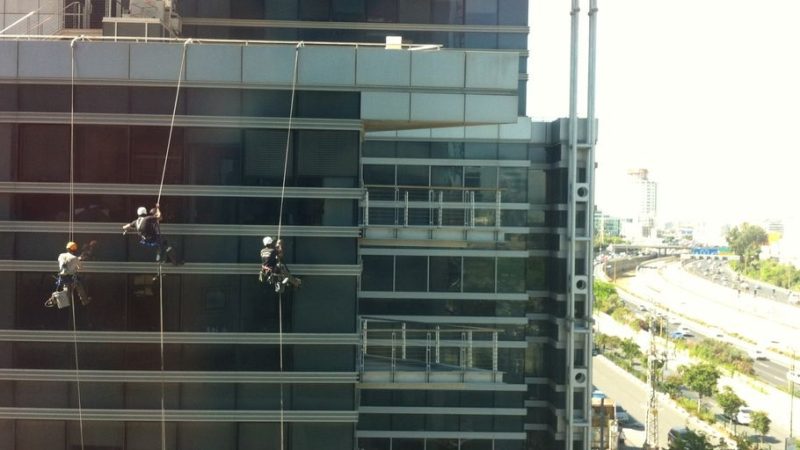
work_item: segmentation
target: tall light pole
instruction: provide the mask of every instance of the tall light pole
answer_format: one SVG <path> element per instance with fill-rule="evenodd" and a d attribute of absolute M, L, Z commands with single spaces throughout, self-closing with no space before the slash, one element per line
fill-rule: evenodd
<path fill-rule="evenodd" d="M 789 434 L 785 446 L 786 450 L 792 450 L 796 448 L 793 437 L 793 416 L 794 394 L 794 386 L 796 382 L 800 381 L 800 374 L 795 372 L 794 355 L 793 353 L 791 370 L 787 374 L 787 380 L 789 384 L 790 401 L 789 418 Z"/>

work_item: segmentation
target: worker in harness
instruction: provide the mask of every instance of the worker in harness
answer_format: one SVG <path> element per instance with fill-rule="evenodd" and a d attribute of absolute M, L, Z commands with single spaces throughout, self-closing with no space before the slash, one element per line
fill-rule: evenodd
<path fill-rule="evenodd" d="M 282 293 L 288 284 L 296 288 L 300 287 L 301 281 L 298 277 L 293 277 L 283 262 L 283 255 L 284 249 L 282 240 L 274 241 L 272 237 L 267 236 L 263 238 L 263 247 L 260 253 L 262 261 L 262 265 L 258 280 L 271 284 L 277 293 Z"/>
<path fill-rule="evenodd" d="M 77 243 L 71 241 L 66 244 L 66 251 L 58 256 L 58 265 L 59 269 L 56 284 L 56 289 L 51 296 L 45 303 L 45 306 L 50 307 L 56 306 L 62 308 L 70 305 L 73 292 L 77 293 L 82 305 L 87 306 L 91 301 L 91 297 L 88 296 L 78 276 L 78 272 L 80 268 L 81 257 L 77 256 L 78 248 Z"/>
<path fill-rule="evenodd" d="M 138 218 L 130 223 L 122 226 L 123 234 L 134 230 L 140 235 L 140 244 L 150 248 L 156 248 L 156 262 L 163 263 L 166 258 L 174 265 L 179 265 L 174 253 L 174 250 L 166 240 L 162 240 L 160 230 L 161 212 L 157 203 L 156 206 L 149 211 L 144 207 L 139 207 L 137 211 Z"/>

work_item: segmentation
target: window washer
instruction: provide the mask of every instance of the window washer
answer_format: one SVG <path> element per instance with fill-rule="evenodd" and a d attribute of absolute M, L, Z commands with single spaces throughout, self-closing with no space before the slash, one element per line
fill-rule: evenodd
<path fill-rule="evenodd" d="M 88 296 L 78 276 L 78 272 L 80 268 L 81 257 L 77 256 L 78 248 L 77 243 L 71 241 L 66 244 L 66 252 L 59 255 L 58 259 L 59 269 L 56 285 L 56 290 L 45 303 L 45 306 L 51 307 L 58 305 L 60 309 L 69 305 L 69 300 L 72 296 L 72 292 L 77 292 L 79 298 L 82 305 L 87 306 L 91 301 L 91 297 Z"/>
<path fill-rule="evenodd" d="M 137 211 L 138 218 L 130 223 L 122 226 L 123 234 L 134 230 L 140 235 L 140 244 L 157 250 L 156 257 L 156 262 L 162 263 L 167 258 L 174 266 L 179 264 L 174 254 L 174 250 L 166 240 L 162 240 L 160 232 L 160 223 L 162 215 L 158 203 L 156 206 L 149 211 L 144 207 L 139 207 Z"/>
<path fill-rule="evenodd" d="M 290 274 L 289 270 L 283 263 L 283 252 L 284 250 L 282 240 L 274 241 L 272 237 L 266 236 L 262 241 L 264 246 L 260 253 L 262 261 L 262 266 L 259 278 L 260 282 L 266 282 L 274 286 L 276 292 L 282 293 L 288 283 L 296 288 L 300 286 L 300 280 Z"/>

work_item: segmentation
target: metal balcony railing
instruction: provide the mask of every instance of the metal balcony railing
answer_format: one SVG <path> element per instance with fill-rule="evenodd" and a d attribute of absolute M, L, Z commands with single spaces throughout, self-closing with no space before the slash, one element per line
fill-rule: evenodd
<path fill-rule="evenodd" d="M 435 374 L 448 373 L 447 381 L 467 382 L 476 380 L 495 383 L 501 381 L 498 369 L 498 331 L 494 329 L 474 327 L 445 325 L 417 322 L 409 322 L 370 317 L 360 317 L 361 337 L 359 356 L 359 369 L 363 377 L 365 372 L 389 372 L 389 382 L 399 382 L 399 373 L 424 372 L 424 378 L 420 380 L 427 383 L 434 382 Z M 491 354 L 491 358 L 475 358 L 476 349 L 489 349 Z M 480 373 L 481 377 L 470 377 L 469 372 Z"/>
<path fill-rule="evenodd" d="M 59 1 L 53 1 L 46 4 L 42 4 L 37 8 L 29 12 L 4 28 L 0 30 L 0 34 L 35 36 L 38 35 L 55 35 L 65 28 L 73 28 L 80 29 L 85 28 L 86 20 L 86 15 L 83 9 L 83 4 L 79 1 L 73 1 L 62 8 Z"/>
<path fill-rule="evenodd" d="M 365 185 L 365 192 L 362 204 L 362 224 L 366 226 L 422 227 L 437 228 L 446 227 L 477 228 L 484 227 L 499 228 L 501 224 L 502 190 L 490 188 L 406 186 L 400 185 Z"/>

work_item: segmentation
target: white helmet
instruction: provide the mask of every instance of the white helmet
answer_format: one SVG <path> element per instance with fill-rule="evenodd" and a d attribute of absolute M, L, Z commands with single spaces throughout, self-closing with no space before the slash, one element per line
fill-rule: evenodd
<path fill-rule="evenodd" d="M 141 216 L 146 215 L 147 215 L 147 210 L 146 208 L 142 206 L 137 209 L 137 215 Z"/>
<path fill-rule="evenodd" d="M 263 238 L 263 242 L 262 240 L 264 246 L 268 246 L 272 244 L 274 239 L 269 236 L 267 236 Z"/>

